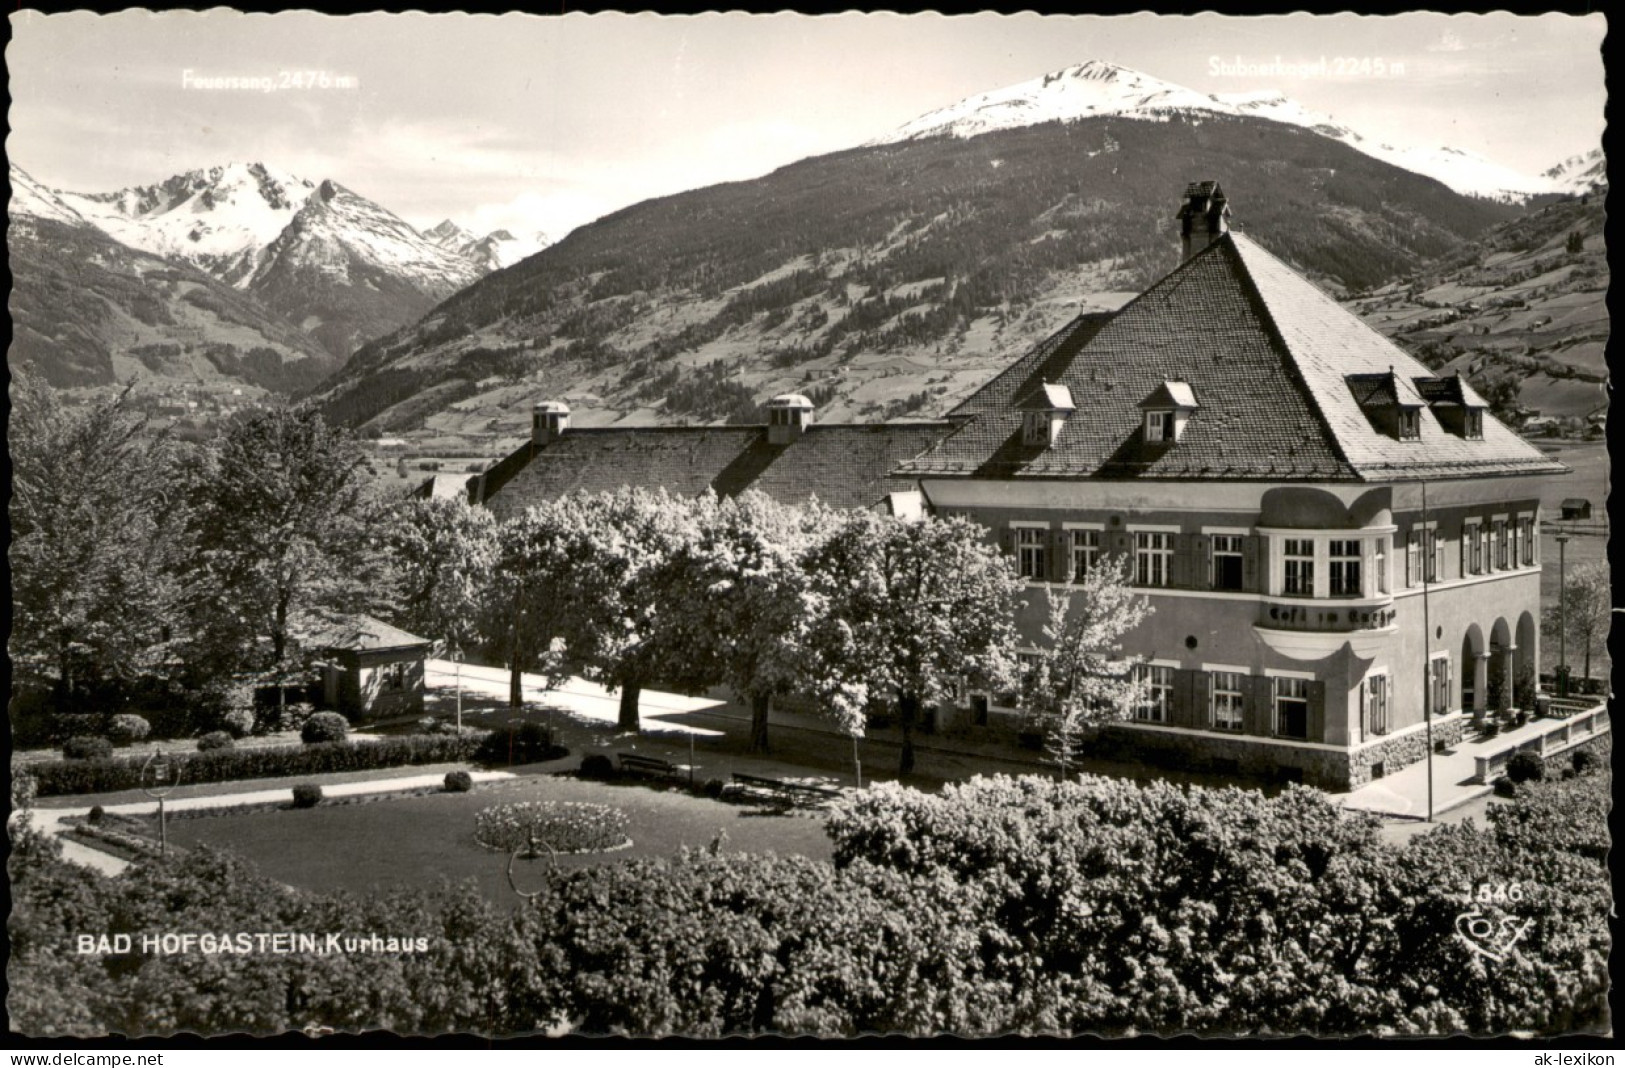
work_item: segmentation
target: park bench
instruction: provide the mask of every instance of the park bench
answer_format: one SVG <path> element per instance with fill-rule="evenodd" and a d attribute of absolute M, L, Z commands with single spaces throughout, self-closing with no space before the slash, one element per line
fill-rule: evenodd
<path fill-rule="evenodd" d="M 617 755 L 620 770 L 627 773 L 672 778 L 686 776 L 690 771 L 690 766 L 675 764 L 663 759 L 624 752 Z"/>
<path fill-rule="evenodd" d="M 820 805 L 840 796 L 840 791 L 835 788 L 792 782 L 735 772 L 731 777 L 741 793 L 784 806 L 804 805 L 813 806 Z"/>

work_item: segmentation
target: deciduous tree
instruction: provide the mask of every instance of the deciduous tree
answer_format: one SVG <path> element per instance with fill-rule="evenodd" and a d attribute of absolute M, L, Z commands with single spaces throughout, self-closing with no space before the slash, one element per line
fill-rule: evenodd
<path fill-rule="evenodd" d="M 180 584 L 176 576 L 189 551 L 185 535 L 186 503 L 174 484 L 178 451 L 166 434 L 132 408 L 130 391 L 83 407 L 68 407 L 48 388 L 20 374 L 13 380 L 9 443 L 13 477 L 10 513 L 13 608 L 10 648 L 19 677 L 52 687 L 61 711 L 91 684 L 127 684 L 138 676 L 162 671 L 170 655 L 169 641 L 179 621 Z"/>
<path fill-rule="evenodd" d="M 1134 678 L 1133 667 L 1144 658 L 1122 652 L 1122 638 L 1153 612 L 1147 598 L 1131 587 L 1131 565 L 1127 558 L 1108 558 L 1088 571 L 1076 585 L 1046 587 L 1049 612 L 1043 644 L 1023 674 L 1023 706 L 1044 731 L 1063 778 L 1077 758 L 1083 736 L 1100 723 L 1131 718 L 1135 705 L 1143 699 L 1145 687 Z"/>
<path fill-rule="evenodd" d="M 296 663 L 299 651 L 296 627 L 317 625 L 348 613 L 381 610 L 389 603 L 384 534 L 385 503 L 376 491 L 371 464 L 347 431 L 329 425 L 312 407 L 276 408 L 256 412 L 228 427 L 213 444 L 193 478 L 197 636 L 203 652 L 230 669 L 282 674 Z"/>
<path fill-rule="evenodd" d="M 907 520 L 866 512 L 852 512 L 810 557 L 814 590 L 829 600 L 812 641 L 826 677 L 843 680 L 840 688 L 850 699 L 895 697 L 903 739 L 900 769 L 906 774 L 914 765 L 913 732 L 919 726 L 922 707 L 951 699 L 963 679 L 990 688 L 1005 688 L 1014 678 L 1014 611 L 1021 582 L 1007 559 L 986 538 L 984 529 L 964 518 Z"/>

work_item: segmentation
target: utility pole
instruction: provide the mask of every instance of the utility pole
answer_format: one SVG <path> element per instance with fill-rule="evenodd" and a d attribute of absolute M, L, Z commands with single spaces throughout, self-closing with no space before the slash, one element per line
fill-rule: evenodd
<path fill-rule="evenodd" d="M 1569 672 L 1566 660 L 1566 546 L 1569 536 L 1560 526 L 1555 537 L 1560 550 L 1560 609 L 1559 638 L 1558 693 L 1559 697 L 1567 697 L 1569 688 Z"/>

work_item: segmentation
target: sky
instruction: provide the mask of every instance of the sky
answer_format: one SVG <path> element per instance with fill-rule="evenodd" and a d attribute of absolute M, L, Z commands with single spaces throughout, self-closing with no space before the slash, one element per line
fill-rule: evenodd
<path fill-rule="evenodd" d="M 1374 140 L 1400 146 L 1450 144 L 1530 174 L 1600 145 L 1605 99 L 1601 15 L 1189 16 L 895 15 L 591 15 L 539 16 L 250 14 L 215 12 L 14 13 L 7 59 L 12 99 L 7 157 L 46 185 L 78 192 L 107 192 L 226 162 L 262 162 L 314 181 L 333 179 L 424 229 L 448 218 L 481 234 L 497 228 L 558 238 L 579 224 L 647 198 L 762 174 L 802 158 L 856 146 L 952 102 L 1093 59 L 1110 61 L 1207 94 L 1276 89 Z M 1324 60 L 1353 73 L 1237 74 L 1232 69 Z"/>

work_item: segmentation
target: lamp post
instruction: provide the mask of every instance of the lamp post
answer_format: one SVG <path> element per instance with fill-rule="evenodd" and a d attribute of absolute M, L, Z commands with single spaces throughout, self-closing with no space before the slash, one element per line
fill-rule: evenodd
<path fill-rule="evenodd" d="M 1570 535 L 1559 526 L 1555 539 L 1559 547 L 1560 557 L 1560 579 L 1559 664 L 1557 669 L 1559 697 L 1568 697 L 1569 673 L 1566 661 L 1566 545 Z"/>
<path fill-rule="evenodd" d="M 1430 651 L 1432 638 L 1429 611 L 1429 580 L 1436 558 L 1435 531 L 1429 528 L 1425 479 L 1421 484 L 1422 529 L 1423 535 L 1421 548 L 1425 557 L 1419 561 L 1422 580 L 1423 638 L 1422 646 L 1424 663 L 1422 672 L 1424 717 L 1427 753 L 1427 822 L 1433 822 L 1434 812 L 1432 705 L 1433 684 Z"/>
<path fill-rule="evenodd" d="M 165 798 L 178 782 L 180 777 L 180 768 L 173 765 L 159 748 L 155 747 L 154 752 L 143 765 L 141 776 L 142 788 L 149 796 L 157 799 L 159 804 L 160 838 L 160 857 L 167 857 L 167 832 Z"/>

